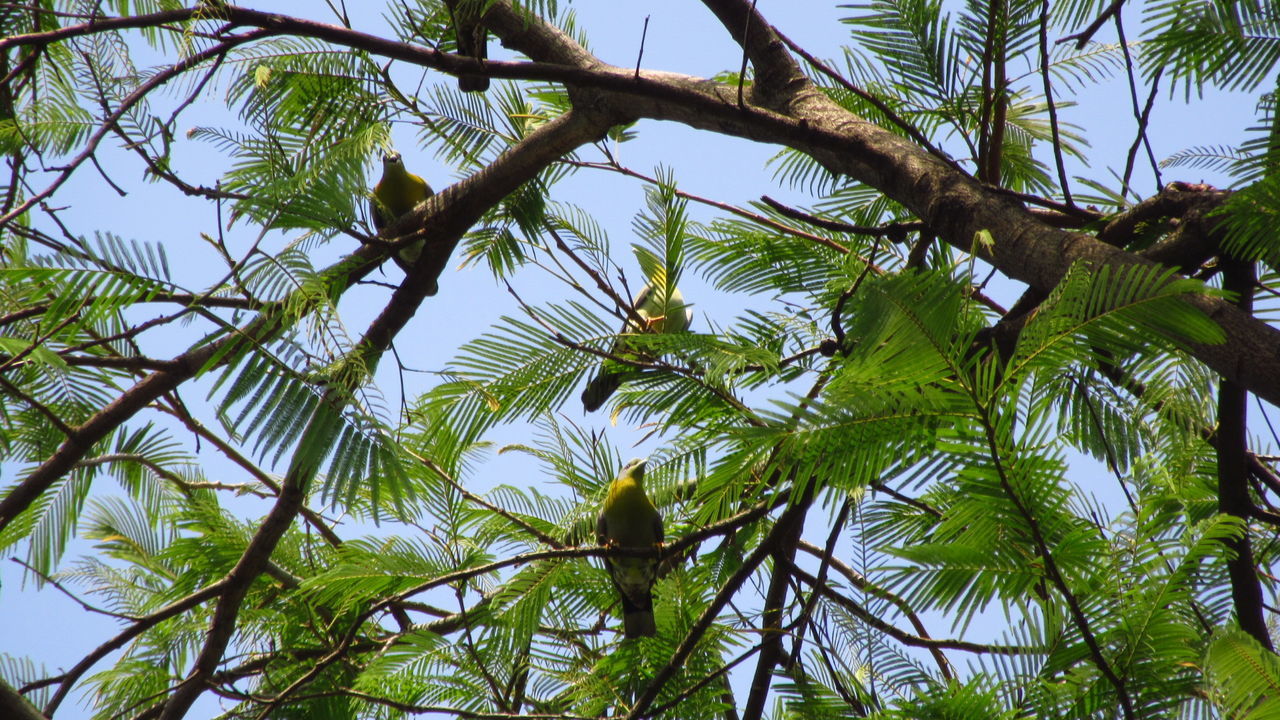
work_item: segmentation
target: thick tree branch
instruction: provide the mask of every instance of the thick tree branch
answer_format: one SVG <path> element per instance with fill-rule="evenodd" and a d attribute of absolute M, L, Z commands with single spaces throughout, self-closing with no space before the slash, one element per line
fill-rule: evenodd
<path fill-rule="evenodd" d="M 906 140 L 844 110 L 811 85 L 785 51 L 785 45 L 762 19 L 751 36 L 749 53 L 758 73 L 752 99 L 768 86 L 768 108 L 737 105 L 735 88 L 673 73 L 643 72 L 601 64 L 564 34 L 499 0 L 489 8 L 484 22 L 509 45 L 545 63 L 486 62 L 488 76 L 560 81 L 574 88 L 595 88 L 591 107 L 609 112 L 617 120 L 637 116 L 678 121 L 695 128 L 761 141 L 786 145 L 810 154 L 832 173 L 846 175 L 874 187 L 906 206 L 946 242 L 962 250 L 975 253 L 1012 278 L 1048 293 L 1075 262 L 1092 267 L 1150 265 L 1151 261 L 1109 246 L 1090 236 L 1049 227 L 1018 204 L 986 188 Z M 1280 332 L 1216 297 L 1188 296 L 1186 301 L 1216 321 L 1228 335 L 1225 344 L 1193 346 L 1194 355 L 1219 373 L 1274 404 L 1280 405 Z M 475 69 L 471 60 L 338 27 L 228 6 L 223 14 L 231 23 L 254 24 L 280 34 L 301 34 L 454 73 Z M 736 0 L 706 0 L 729 30 L 741 34 L 750 5 Z M 50 43 L 48 34 L 0 39 L 0 49 L 11 45 Z M 997 241 L 991 246 L 973 247 L 974 234 L 986 229 Z M 97 26 L 81 28 L 80 33 L 100 31 Z"/>
<path fill-rule="evenodd" d="M 459 239 L 483 212 L 565 153 L 602 135 L 611 121 L 599 114 L 571 112 L 535 130 L 525 141 L 470 178 L 445 189 L 387 229 L 388 236 L 412 235 L 426 239 L 425 250 L 404 284 L 397 289 L 379 321 L 371 326 L 365 341 L 372 347 L 381 347 L 407 322 L 444 268 Z M 287 301 L 272 305 L 238 334 L 193 350 L 171 359 L 172 369 L 153 372 L 79 427 L 48 460 L 41 464 L 0 501 L 0 530 L 61 477 L 101 439 L 145 406 L 189 380 L 214 357 L 226 357 L 232 345 L 242 342 L 262 343 L 279 332 Z M 347 288 L 376 267 L 384 252 L 368 245 L 324 272 Z"/>
<path fill-rule="evenodd" d="M 833 173 L 848 175 L 875 188 L 908 207 L 945 241 L 962 250 L 975 253 L 1012 278 L 1025 282 L 1041 293 L 1049 293 L 1072 265 L 1081 262 L 1091 267 L 1152 265 L 1154 261 L 1110 246 L 1088 235 L 1053 228 L 1013 201 L 959 173 L 906 140 L 842 109 L 811 86 L 783 83 L 794 95 L 786 101 L 772 101 L 770 107 L 786 107 L 790 117 L 760 108 L 736 106 L 731 88 L 667 73 L 641 73 L 638 79 L 632 70 L 596 65 L 588 77 L 574 80 L 611 93 L 628 84 L 614 99 L 608 92 L 600 96 L 643 117 L 679 121 L 696 128 L 785 145 L 807 152 Z M 1225 344 L 1192 346 L 1195 356 L 1220 373 L 1274 404 L 1280 404 L 1280 332 L 1215 297 L 1189 296 L 1185 299 L 1217 322 L 1228 336 Z M 729 26 L 747 10 L 747 3 L 709 0 L 708 4 L 724 10 Z M 997 240 L 991 247 L 974 246 L 973 237 L 985 229 Z M 753 44 L 782 42 L 767 29 L 753 36 Z"/>
<path fill-rule="evenodd" d="M 703 0 L 704 4 L 714 13 L 734 41 L 742 46 L 754 69 L 751 97 L 753 102 L 776 108 L 773 102 L 788 102 L 800 88 L 812 86 L 776 31 L 755 8 L 755 3 L 744 0 Z"/>

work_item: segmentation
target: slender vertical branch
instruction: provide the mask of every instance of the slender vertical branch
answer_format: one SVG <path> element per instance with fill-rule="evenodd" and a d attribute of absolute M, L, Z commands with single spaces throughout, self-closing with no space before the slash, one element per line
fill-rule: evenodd
<path fill-rule="evenodd" d="M 986 35 L 981 63 L 982 76 L 981 87 L 982 99 L 979 116 L 979 156 L 976 160 L 978 179 L 993 185 L 1000 185 L 1000 150 L 1003 140 L 1003 126 L 1005 111 L 1001 98 L 1008 80 L 1004 77 L 1005 55 L 1004 29 L 1006 25 L 1003 0 L 990 0 L 986 22 Z"/>
<path fill-rule="evenodd" d="M 752 0 L 751 11 L 746 15 L 742 43 L 743 50 L 737 86 L 737 102 L 739 107 L 745 107 L 744 94 L 744 87 L 747 65 L 748 65 L 751 27 L 751 23 L 755 13 L 755 0 Z"/>
<path fill-rule="evenodd" d="M 1235 517 L 1246 523 L 1252 514 L 1253 507 L 1248 485 L 1247 389 L 1224 377 L 1218 384 L 1218 426 L 1216 437 L 1219 512 Z M 1263 595 L 1256 569 L 1248 529 L 1240 535 L 1225 542 L 1231 551 L 1227 566 L 1237 620 L 1241 627 L 1269 650 L 1272 646 L 1264 616 Z M 1250 262 L 1224 257 L 1222 261 L 1224 289 L 1239 294 L 1235 304 L 1246 313 L 1252 310 L 1252 293 L 1256 282 L 1254 265 Z"/>
<path fill-rule="evenodd" d="M 1117 692 L 1124 718 L 1134 720 L 1137 716 L 1126 684 L 1107 659 L 1079 600 L 1063 575 L 1034 514 L 1018 492 L 1009 476 L 995 429 L 995 418 L 990 416 L 988 409 L 983 408 L 982 419 L 989 451 L 999 478 L 1000 485 L 1020 516 L 1026 520 L 1035 546 L 1049 581 L 1065 600 L 1072 622 L 1081 634 L 1096 667 Z"/>
<path fill-rule="evenodd" d="M 761 637 L 759 654 L 742 720 L 759 720 L 762 716 L 768 696 L 774 669 L 785 656 L 782 644 L 782 619 L 795 556 L 808 508 L 812 501 L 815 481 L 810 480 L 802 497 L 779 522 L 774 531 L 779 536 L 768 547 L 772 548 L 773 570 L 766 596 L 760 625 Z"/>
<path fill-rule="evenodd" d="M 640 75 L 641 66 L 650 18 L 650 15 L 645 15 L 642 31 L 642 36 L 640 40 L 640 45 L 637 56 L 634 76 L 637 80 Z"/>
<path fill-rule="evenodd" d="M 1039 25 L 1039 38 L 1041 62 L 1041 73 L 1052 135 L 1052 146 L 1061 190 L 1066 204 L 1074 205 L 1065 168 L 1060 131 L 1050 75 L 1050 60 L 1048 42 L 1048 31 L 1050 4 L 1049 0 L 1042 0 L 1041 13 Z"/>
<path fill-rule="evenodd" d="M 1120 46 L 1125 60 L 1126 74 L 1129 86 L 1132 111 L 1137 124 L 1135 139 L 1127 155 L 1125 171 L 1122 177 L 1121 194 L 1127 194 L 1130 190 L 1130 182 L 1139 148 L 1144 147 L 1155 178 L 1157 193 L 1163 185 L 1159 165 L 1154 155 L 1147 133 L 1150 115 L 1154 102 L 1163 68 L 1158 69 L 1152 79 L 1152 85 L 1145 106 L 1140 109 L 1138 99 L 1134 64 L 1127 42 L 1120 13 L 1116 11 L 1114 18 Z"/>
<path fill-rule="evenodd" d="M 990 126 L 989 145 L 987 149 L 987 167 L 984 180 L 992 185 L 999 186 L 1002 181 L 1003 144 L 1008 107 L 1007 44 L 1008 11 L 1003 0 L 992 0 L 994 22 L 992 31 L 995 35 L 995 54 L 993 60 L 992 108 Z"/>
<path fill-rule="evenodd" d="M 696 621 L 674 652 L 670 660 L 653 678 L 639 695 L 625 720 L 633 720 L 650 715 L 649 710 L 663 688 L 690 657 L 698 643 L 710 628 L 719 614 L 748 579 L 769 555 L 772 544 L 777 542 L 786 528 L 788 518 L 794 514 L 797 506 L 793 506 L 785 511 L 771 530 L 766 535 L 733 575 L 726 581 Z"/>

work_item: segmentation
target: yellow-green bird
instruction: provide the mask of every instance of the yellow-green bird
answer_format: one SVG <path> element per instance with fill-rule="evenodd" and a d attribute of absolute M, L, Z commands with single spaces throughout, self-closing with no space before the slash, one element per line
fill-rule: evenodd
<path fill-rule="evenodd" d="M 382 160 L 383 170 L 381 178 L 374 187 L 370 203 L 370 212 L 375 228 L 380 233 L 403 215 L 411 211 L 421 202 L 435 193 L 423 178 L 406 170 L 401 153 L 391 150 L 384 153 Z M 423 240 L 399 250 L 395 260 L 406 272 L 417 260 L 423 250 Z"/>
<path fill-rule="evenodd" d="M 660 546 L 664 538 L 663 518 L 647 497 L 642 485 L 646 463 L 645 459 L 633 459 L 625 465 L 610 485 L 597 522 L 597 539 L 599 544 L 611 547 L 652 549 Z M 625 638 L 654 636 L 656 629 L 652 606 L 652 588 L 658 569 L 658 559 L 650 557 L 617 557 L 604 558 L 605 566 L 621 596 Z"/>
<path fill-rule="evenodd" d="M 665 297 L 662 283 L 649 282 L 634 298 L 633 307 L 637 316 L 644 322 L 639 326 L 633 318 L 628 318 L 623 327 L 621 334 L 647 332 L 684 332 L 692 322 L 692 309 L 687 305 L 678 289 L 673 287 L 669 297 Z M 597 372 L 588 383 L 581 396 L 585 411 L 594 412 L 617 390 L 624 381 L 639 374 L 638 370 L 606 359 Z M 614 355 L 621 355 L 628 352 L 624 338 L 619 337 L 609 352 Z"/>

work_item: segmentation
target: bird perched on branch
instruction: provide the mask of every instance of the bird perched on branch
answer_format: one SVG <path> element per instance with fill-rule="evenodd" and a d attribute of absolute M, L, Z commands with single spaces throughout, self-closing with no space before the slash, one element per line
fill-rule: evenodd
<path fill-rule="evenodd" d="M 633 459 L 626 464 L 609 486 L 597 524 L 597 539 L 600 545 L 633 549 L 654 549 L 661 546 L 664 536 L 662 516 L 646 496 L 642 483 L 647 462 L 643 459 Z M 615 556 L 604 558 L 604 564 L 621 597 L 625 638 L 632 638 L 655 635 L 656 629 L 652 606 L 652 587 L 658 571 L 658 558 Z"/>
<path fill-rule="evenodd" d="M 370 201 L 370 212 L 375 228 L 380 233 L 402 216 L 412 210 L 421 202 L 435 193 L 421 176 L 407 171 L 400 153 L 390 149 L 382 157 L 383 172 L 381 178 L 374 187 Z M 421 240 L 399 250 L 395 258 L 397 263 L 407 272 L 417 260 L 424 248 Z"/>
<path fill-rule="evenodd" d="M 634 318 L 629 318 L 624 324 L 621 334 L 649 332 L 665 333 L 684 332 L 692 322 L 692 310 L 685 302 L 679 290 L 673 287 L 669 297 L 665 297 L 664 283 L 650 282 L 638 293 L 633 301 L 634 314 L 642 321 L 639 325 Z M 606 359 L 584 389 L 581 398 L 586 412 L 594 412 L 617 390 L 624 381 L 638 374 L 637 370 Z M 625 337 L 619 337 L 610 349 L 611 355 L 622 355 L 628 352 Z"/>
<path fill-rule="evenodd" d="M 458 53 L 476 59 L 481 66 L 487 57 L 487 29 L 479 20 L 489 0 L 445 0 L 452 17 Z M 483 92 L 489 88 L 489 79 L 486 75 L 468 73 L 458 75 L 458 88 L 465 92 Z"/>

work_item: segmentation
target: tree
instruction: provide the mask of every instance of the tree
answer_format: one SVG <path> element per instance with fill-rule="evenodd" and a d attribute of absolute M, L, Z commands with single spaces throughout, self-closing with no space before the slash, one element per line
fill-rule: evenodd
<path fill-rule="evenodd" d="M 10 169 L 4 185 L 0 384 L 4 454 L 13 479 L 0 496 L 0 546 L 22 555 L 33 576 L 85 588 L 119 620 L 117 631 L 74 667 L 55 674 L 9 658 L 0 705 L 12 717 L 55 716 L 74 687 L 89 687 L 102 717 L 180 718 L 211 694 L 235 717 L 763 717 L 1076 717 L 1255 716 L 1270 707 L 1280 680 L 1270 632 L 1280 476 L 1249 427 L 1248 398 L 1280 402 L 1280 332 L 1263 317 L 1277 286 L 1275 137 L 1272 105 L 1280 21 L 1270 4 L 1164 0 L 1143 5 L 1138 41 L 1127 40 L 1120 2 L 872 2 L 841 8 L 853 37 L 840 63 L 815 58 L 747 0 L 703 0 L 743 55 L 714 80 L 603 63 L 577 40 L 573 16 L 553 2 L 388 2 L 383 36 L 357 31 L 341 5 L 326 22 L 223 4 L 114 3 L 111 12 L 43 0 L 0 6 L 0 133 Z M 628 300 L 641 283 L 591 214 L 557 196 L 568 176 L 621 173 L 647 188 L 647 207 L 637 208 L 635 259 L 649 281 L 687 287 L 700 273 L 712 291 L 765 300 L 769 309 L 715 317 L 685 333 L 634 333 L 615 346 L 617 327 L 640 327 Z M 731 205 L 683 191 L 670 170 L 637 171 L 610 151 L 646 130 L 645 119 L 779 146 L 775 171 L 809 200 Z M 545 303 L 511 292 L 509 315 L 460 346 L 446 369 L 396 409 L 379 391 L 384 354 L 433 340 L 401 334 L 414 314 L 435 304 L 442 324 L 456 305 L 444 270 L 458 254 L 504 283 L 531 275 L 556 281 Z M 575 391 L 603 360 L 632 369 L 608 410 L 656 435 L 648 483 L 670 540 L 662 549 L 597 547 L 588 540 L 604 487 L 623 461 L 608 439 L 580 424 Z M 191 227 L 221 260 L 193 285 L 173 279 L 172 246 L 127 240 L 131 228 L 77 227 L 65 220 L 76 182 L 114 193 L 127 161 L 99 162 L 116 145 L 166 193 L 200 199 L 209 212 Z M 1133 185 L 1147 130 L 1161 87 L 1189 96 L 1217 87 L 1258 94 L 1261 124 L 1240 148 L 1205 145 L 1171 157 L 1167 166 L 1230 172 L 1237 190 L 1173 181 L 1146 197 Z M 412 126 L 418 144 L 464 175 L 375 236 L 366 220 L 370 168 L 395 124 Z M 1085 156 L 1084 137 L 1057 117 L 1066 100 L 1109 73 L 1130 81 L 1137 136 L 1118 176 L 1067 177 L 1068 162 Z M 635 552 L 661 556 L 656 637 L 621 641 L 615 594 L 595 557 Z M 514 481 L 477 492 L 476 459 L 510 425 L 527 475 L 546 471 L 563 491 L 549 496 Z M 232 167 L 212 184 L 183 163 L 179 119 L 201 122 L 186 135 L 230 156 Z M 457 15 L 479 24 L 517 59 L 455 53 Z M 1078 473 L 1091 455 L 1107 472 L 1120 508 L 1096 506 Z M 380 309 L 354 338 L 342 320 L 357 292 Z M 988 271 L 1026 286 L 1009 309 L 987 295 Z M 97 542 L 97 554 L 68 565 L 62 553 L 75 532 Z M 196 453 L 211 447 L 247 482 L 228 482 Z M 419 241 L 425 249 L 401 279 L 387 259 Z M 962 631 L 998 615 L 1002 637 L 977 642 Z M 451 76 L 497 79 L 486 93 L 459 93 Z M 185 345 L 167 356 L 149 351 L 159 336 Z M 710 223 L 694 222 L 690 203 L 718 208 Z M 384 524 L 347 533 L 334 517 Z M 1105 26 L 1119 42 L 1093 42 Z"/>

